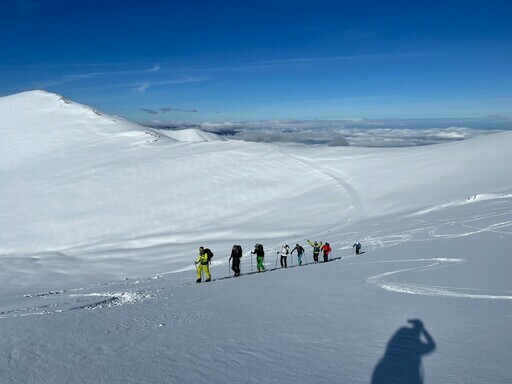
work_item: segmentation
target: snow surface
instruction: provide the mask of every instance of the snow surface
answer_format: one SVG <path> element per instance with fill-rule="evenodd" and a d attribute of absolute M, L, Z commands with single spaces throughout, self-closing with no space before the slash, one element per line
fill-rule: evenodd
<path fill-rule="evenodd" d="M 439 145 L 408 148 L 354 148 L 226 141 L 197 130 L 164 133 L 110 116 L 51 93 L 35 91 L 0 98 L 0 171 L 0 338 L 0 381 L 18 383 L 396 383 L 511 383 L 512 301 L 511 267 L 512 201 L 511 131 Z M 243 245 L 242 274 L 255 269 L 250 253 L 256 241 L 265 245 L 267 268 L 274 269 L 280 245 L 300 243 L 307 249 L 307 261 L 311 262 L 311 248 L 304 239 L 328 241 L 333 249 L 333 262 L 298 266 L 295 254 L 292 259 L 294 267 L 196 285 L 194 262 L 198 245 L 209 246 L 215 253 L 211 270 L 214 278 L 230 277 L 228 260 L 232 244 Z M 420 319 L 434 342 L 428 340 L 408 319 Z M 365 253 L 355 256 L 351 245 L 359 239 Z"/>

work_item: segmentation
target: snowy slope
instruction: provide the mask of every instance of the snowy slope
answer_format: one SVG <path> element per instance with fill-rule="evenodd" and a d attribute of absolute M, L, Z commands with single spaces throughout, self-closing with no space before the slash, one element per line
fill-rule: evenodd
<path fill-rule="evenodd" d="M 512 132 L 427 147 L 389 149 L 311 146 L 220 141 L 190 131 L 167 136 L 38 90 L 0 99 L 0 130 L 3 140 L 0 155 L 0 278 L 2 290 L 0 297 L 0 377 L 2 382 L 77 383 L 185 383 L 189 382 L 344 383 L 420 382 L 416 375 L 423 370 L 426 383 L 507 383 L 512 373 L 507 357 L 511 351 L 512 287 L 509 282 L 512 216 L 512 169 L 509 165 Z M 249 252 L 256 241 L 265 244 L 267 268 L 274 268 L 281 243 L 306 245 L 305 239 L 330 241 L 336 261 L 212 282 L 207 285 L 194 286 L 196 248 L 202 244 L 214 249 L 213 277 L 229 276 L 227 260 L 232 244 L 244 246 L 243 273 L 255 268 Z M 406 320 L 419 317 L 436 344 L 429 354 L 419 352 L 426 340 Z M 357 238 L 363 243 L 364 254 L 356 257 L 351 246 Z"/>
<path fill-rule="evenodd" d="M 202 131 L 198 129 L 183 129 L 181 130 L 157 130 L 161 134 L 170 137 L 178 141 L 185 142 L 200 142 L 221 141 L 222 139 L 217 135 L 213 133 Z"/>

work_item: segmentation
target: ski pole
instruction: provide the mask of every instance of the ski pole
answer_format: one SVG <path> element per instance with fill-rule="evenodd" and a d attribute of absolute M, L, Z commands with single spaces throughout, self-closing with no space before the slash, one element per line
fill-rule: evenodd
<path fill-rule="evenodd" d="M 251 273 L 253 270 L 253 264 L 252 259 L 253 261 L 253 256 L 252 258 L 253 253 L 251 251 Z"/>

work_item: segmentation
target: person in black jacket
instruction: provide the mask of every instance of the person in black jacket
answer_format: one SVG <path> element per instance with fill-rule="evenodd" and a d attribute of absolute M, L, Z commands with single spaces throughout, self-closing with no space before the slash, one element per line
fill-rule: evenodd
<path fill-rule="evenodd" d="M 292 250 L 291 253 L 292 256 L 294 251 L 297 251 L 298 261 L 299 266 L 303 265 L 302 264 L 302 257 L 305 251 L 303 247 L 301 245 L 297 244 L 296 245 Z"/>
<path fill-rule="evenodd" d="M 234 245 L 232 249 L 231 256 L 229 260 L 231 261 L 232 259 L 232 265 L 231 269 L 233 270 L 234 274 L 235 277 L 240 276 L 240 259 L 243 255 L 242 251 L 242 247 L 239 245 Z"/>

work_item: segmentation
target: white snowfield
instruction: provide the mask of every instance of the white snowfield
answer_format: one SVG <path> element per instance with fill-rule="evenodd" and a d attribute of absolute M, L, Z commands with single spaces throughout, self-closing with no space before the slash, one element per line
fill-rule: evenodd
<path fill-rule="evenodd" d="M 92 109 L 47 92 L 35 91 L 0 98 L 0 337 L 0 382 L 26 383 L 509 383 L 512 373 L 509 357 L 512 350 L 512 258 L 512 131 L 446 144 L 404 148 L 363 148 L 253 143 L 221 139 L 215 135 L 197 130 L 159 132 Z M 194 263 L 199 245 L 210 247 L 215 254 L 211 268 L 214 280 L 230 276 L 228 260 L 233 243 L 243 246 L 242 274 L 255 270 L 255 259 L 250 256 L 256 242 L 265 245 L 267 269 L 273 269 L 282 243 L 304 245 L 308 262 L 313 261 L 307 239 L 331 243 L 333 262 L 297 266 L 296 254 L 287 258 L 290 268 L 196 285 Z M 365 253 L 355 256 L 352 245 L 358 239 Z"/>

